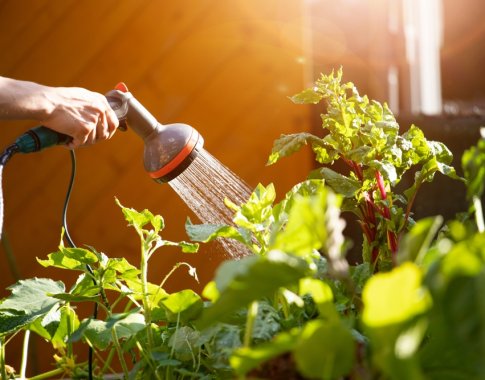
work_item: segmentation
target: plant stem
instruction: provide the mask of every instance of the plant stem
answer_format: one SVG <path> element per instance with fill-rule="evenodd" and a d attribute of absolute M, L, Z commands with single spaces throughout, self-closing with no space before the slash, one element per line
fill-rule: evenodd
<path fill-rule="evenodd" d="M 480 198 L 476 196 L 473 196 L 473 203 L 475 210 L 475 218 L 478 230 L 481 233 L 485 231 L 485 226 L 483 214 L 482 204 Z"/>
<path fill-rule="evenodd" d="M 112 348 L 109 352 L 109 353 L 107 357 L 101 370 L 102 375 L 103 374 L 110 369 L 110 366 L 114 356 L 115 352 L 117 351 L 116 348 Z"/>
<path fill-rule="evenodd" d="M 57 368 L 57 369 L 43 373 L 44 374 L 37 375 L 29 378 L 29 380 L 42 380 L 51 378 L 59 375 L 63 373 L 65 371 L 61 368 Z"/>
<path fill-rule="evenodd" d="M 258 309 L 258 301 L 253 301 L 250 305 L 248 309 L 245 330 L 244 337 L 244 341 L 243 343 L 244 347 L 250 347 L 254 326 L 254 324 L 256 320 Z"/>
<path fill-rule="evenodd" d="M 2 378 L 3 379 L 7 379 L 6 367 L 5 358 L 5 339 L 6 338 L 2 337 L 0 339 L 0 371 Z"/>
<path fill-rule="evenodd" d="M 151 311 L 149 303 L 148 292 L 148 266 L 149 248 L 146 243 L 146 242 L 142 240 L 141 255 L 141 261 L 140 265 L 142 286 L 142 299 L 144 311 L 145 323 L 147 330 L 147 336 L 148 348 L 150 352 L 153 346 L 153 339 L 151 327 Z"/>
<path fill-rule="evenodd" d="M 124 375 L 124 379 L 128 379 L 129 375 L 129 371 L 123 355 L 122 349 L 119 342 L 115 327 L 113 327 L 111 331 L 112 332 L 113 342 L 117 352 Z"/>
<path fill-rule="evenodd" d="M 23 339 L 22 356 L 20 370 L 20 377 L 21 379 L 25 379 L 26 370 L 27 364 L 28 349 L 30 334 L 30 330 L 25 330 L 24 341 Z"/>

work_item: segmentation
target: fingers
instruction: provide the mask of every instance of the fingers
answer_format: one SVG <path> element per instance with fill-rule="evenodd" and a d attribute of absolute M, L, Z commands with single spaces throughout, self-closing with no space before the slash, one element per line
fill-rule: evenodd
<path fill-rule="evenodd" d="M 83 128 L 83 132 L 68 145 L 71 148 L 76 148 L 83 145 L 92 145 L 100 141 L 110 139 L 114 134 L 119 124 L 119 122 L 115 114 L 104 97 L 103 96 L 104 101 L 95 107 L 98 112 L 97 118 L 91 122 L 86 124 L 86 128 Z"/>
<path fill-rule="evenodd" d="M 83 145 L 90 145 L 111 138 L 118 128 L 119 122 L 114 111 L 111 108 L 105 96 L 99 93 L 93 92 L 85 89 L 72 87 L 74 88 L 52 88 L 55 106 L 46 119 L 42 120 L 42 124 L 58 132 L 71 136 L 72 140 L 68 145 L 69 148 L 73 149 Z"/>

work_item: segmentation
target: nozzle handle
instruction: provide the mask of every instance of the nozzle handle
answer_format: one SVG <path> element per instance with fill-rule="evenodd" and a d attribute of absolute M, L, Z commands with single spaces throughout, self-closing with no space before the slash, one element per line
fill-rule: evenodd
<path fill-rule="evenodd" d="M 16 139 L 15 143 L 18 147 L 18 151 L 21 153 L 26 153 L 37 152 L 46 148 L 57 145 L 61 145 L 69 143 L 71 137 L 57 132 L 44 126 L 39 126 L 31 129 L 26 132 Z"/>

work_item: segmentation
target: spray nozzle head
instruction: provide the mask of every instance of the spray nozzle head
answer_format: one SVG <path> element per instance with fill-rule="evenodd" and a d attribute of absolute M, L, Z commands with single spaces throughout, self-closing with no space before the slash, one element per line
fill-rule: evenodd
<path fill-rule="evenodd" d="M 131 129 L 141 137 L 145 144 L 144 155 L 144 163 L 145 169 L 156 182 L 163 183 L 168 182 L 176 177 L 184 171 L 198 155 L 203 146 L 203 138 L 195 129 L 188 125 L 179 123 L 164 125 L 160 124 L 156 119 L 129 91 L 125 83 L 121 82 L 113 90 L 106 94 L 107 98 L 121 123 Z"/>

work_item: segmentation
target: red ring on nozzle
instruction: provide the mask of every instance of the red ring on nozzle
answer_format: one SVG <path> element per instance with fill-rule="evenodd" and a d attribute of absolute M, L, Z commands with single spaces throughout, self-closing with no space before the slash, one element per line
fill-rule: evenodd
<path fill-rule="evenodd" d="M 120 82 L 115 86 L 115 90 L 121 91 L 121 92 L 125 93 L 129 92 L 129 91 L 125 83 L 124 82 Z"/>
<path fill-rule="evenodd" d="M 194 129 L 193 129 L 187 143 L 184 147 L 171 161 L 161 168 L 156 171 L 152 172 L 148 172 L 149 176 L 154 179 L 158 179 L 164 177 L 170 173 L 174 170 L 191 154 L 197 143 L 199 138 L 199 133 Z"/>

